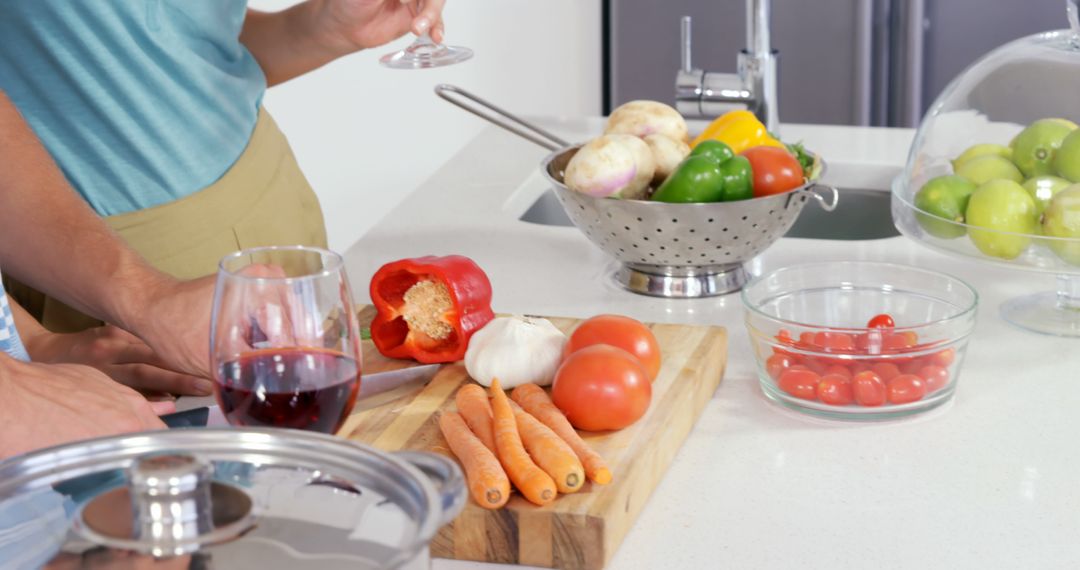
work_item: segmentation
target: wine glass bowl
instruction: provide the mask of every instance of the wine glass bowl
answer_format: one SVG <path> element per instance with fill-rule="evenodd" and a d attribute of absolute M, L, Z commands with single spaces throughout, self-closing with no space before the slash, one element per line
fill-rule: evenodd
<path fill-rule="evenodd" d="M 220 263 L 216 284 L 211 327 L 211 358 L 215 376 L 216 396 L 222 411 L 231 425 L 281 427 L 335 433 L 352 410 L 359 389 L 361 352 L 355 310 L 340 254 L 312 247 L 290 246 L 254 248 L 228 255 Z"/>

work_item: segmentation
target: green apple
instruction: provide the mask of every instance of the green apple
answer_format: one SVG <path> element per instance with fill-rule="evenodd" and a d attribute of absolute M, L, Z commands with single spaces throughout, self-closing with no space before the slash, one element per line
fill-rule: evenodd
<path fill-rule="evenodd" d="M 1054 163 L 1054 169 L 1058 175 L 1073 182 L 1080 182 L 1080 129 L 1071 132 L 1062 142 L 1061 146 L 1055 154 Z"/>
<path fill-rule="evenodd" d="M 1071 185 L 1070 181 L 1054 176 L 1045 175 L 1032 178 L 1024 182 L 1023 186 L 1031 195 L 1035 201 L 1036 207 L 1036 218 L 1040 217 L 1048 204 L 1053 195 Z"/>
<path fill-rule="evenodd" d="M 1006 259 L 1013 259 L 1019 256 L 1028 246 L 1031 240 L 1030 235 L 1036 231 L 1035 202 L 1027 190 L 1014 181 L 997 179 L 979 186 L 969 199 L 965 217 L 967 223 L 970 227 L 969 234 L 975 246 L 986 255 Z"/>
<path fill-rule="evenodd" d="M 946 175 L 931 179 L 914 196 L 915 207 L 922 212 L 916 212 L 916 217 L 921 226 L 930 234 L 943 239 L 952 239 L 966 234 L 965 228 L 952 222 L 964 223 L 964 215 L 970 195 L 975 191 L 976 185 L 965 177 L 954 175 Z"/>
<path fill-rule="evenodd" d="M 1055 194 L 1046 208 L 1042 226 L 1043 232 L 1046 236 L 1057 238 L 1070 238 L 1067 240 L 1046 240 L 1053 251 L 1062 259 L 1068 263 L 1075 265 L 1080 265 L 1080 184 L 1075 184 Z"/>
<path fill-rule="evenodd" d="M 1069 134 L 1076 130 L 1076 125 L 1066 119 L 1040 119 L 1032 123 L 1022 131 L 1010 142 L 1010 146 L 1013 150 L 1012 160 L 1026 177 L 1031 177 L 1054 173 L 1054 166 L 1055 153 Z"/>
<path fill-rule="evenodd" d="M 954 170 L 954 172 L 959 169 L 961 165 L 971 159 L 979 156 L 992 155 L 1000 156 L 1011 160 L 1012 154 L 1012 150 L 1010 147 L 998 144 L 987 143 L 983 144 L 977 144 L 972 146 L 967 149 L 951 162 Z"/>
<path fill-rule="evenodd" d="M 1003 179 L 1010 180 L 1020 183 L 1025 179 L 1020 171 L 1010 160 L 998 155 L 980 155 L 965 161 L 955 170 L 956 174 L 970 180 L 978 186 L 995 179 Z"/>

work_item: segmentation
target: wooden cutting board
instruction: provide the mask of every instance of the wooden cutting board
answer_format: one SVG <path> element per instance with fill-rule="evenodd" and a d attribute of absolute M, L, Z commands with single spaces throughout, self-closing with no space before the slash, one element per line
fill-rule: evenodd
<path fill-rule="evenodd" d="M 579 493 L 559 496 L 552 504 L 538 508 L 516 494 L 502 510 L 490 511 L 477 507 L 471 499 L 462 514 L 451 524 L 443 528 L 431 544 L 431 554 L 436 557 L 570 569 L 599 570 L 611 559 L 722 379 L 726 361 L 727 335 L 722 327 L 651 325 L 662 351 L 663 366 L 653 386 L 653 400 L 645 416 L 630 427 L 609 434 L 581 434 L 609 463 L 614 481 L 604 487 L 587 483 Z M 389 451 L 412 449 L 451 454 L 434 418 L 441 411 L 455 409 L 454 392 L 470 380 L 462 364 L 445 365 L 431 381 L 402 387 L 361 402 L 338 434 Z M 390 360 L 380 356 L 369 342 L 365 342 L 365 373 L 406 367 L 415 363 Z M 578 323 L 576 319 L 550 318 L 561 329 L 568 332 Z M 361 311 L 361 322 L 370 321 L 371 309 Z"/>

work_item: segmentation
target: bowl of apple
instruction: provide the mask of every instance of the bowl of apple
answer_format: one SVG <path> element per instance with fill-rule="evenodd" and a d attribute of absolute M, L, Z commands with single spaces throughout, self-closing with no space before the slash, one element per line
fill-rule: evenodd
<path fill-rule="evenodd" d="M 1009 322 L 1032 331 L 1061 336 L 1080 337 L 1080 127 L 1080 27 L 1073 16 L 1071 29 L 1033 35 L 1011 42 L 987 54 L 955 79 L 930 107 L 917 132 L 904 170 L 892 186 L 892 215 L 901 233 L 936 250 L 1013 268 L 1057 276 L 1057 289 L 1011 299 L 1002 305 L 1001 314 Z"/>

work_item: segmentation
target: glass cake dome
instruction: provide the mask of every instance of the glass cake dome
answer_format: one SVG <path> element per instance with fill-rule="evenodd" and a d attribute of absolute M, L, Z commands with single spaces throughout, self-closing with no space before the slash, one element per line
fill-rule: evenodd
<path fill-rule="evenodd" d="M 1014 268 L 1057 275 L 1058 290 L 1011 299 L 1001 306 L 1002 316 L 1013 324 L 1042 333 L 1080 337 L 1080 128 L 1080 26 L 1076 0 L 1065 0 L 1069 29 L 1031 35 L 1001 46 L 974 63 L 948 85 L 927 112 L 915 136 L 905 169 L 893 184 L 892 214 L 901 233 L 933 249 Z"/>

